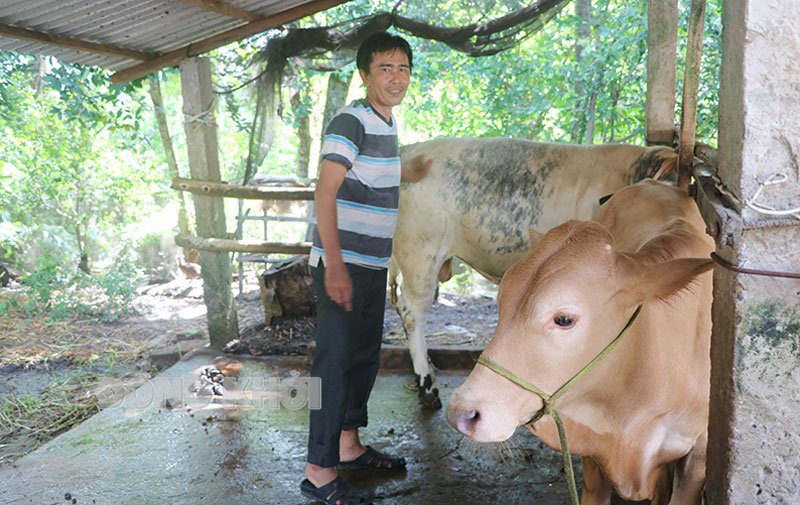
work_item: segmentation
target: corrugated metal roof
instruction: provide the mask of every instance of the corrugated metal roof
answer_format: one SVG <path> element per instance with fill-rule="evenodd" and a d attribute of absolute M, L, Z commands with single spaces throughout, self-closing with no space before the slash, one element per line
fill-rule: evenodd
<path fill-rule="evenodd" d="M 0 49 L 22 53 L 50 55 L 65 61 L 102 67 L 111 70 L 126 69 L 155 57 L 181 49 L 198 42 L 248 24 L 247 20 L 210 10 L 216 6 L 223 8 L 227 5 L 254 15 L 252 19 L 272 17 L 299 6 L 308 5 L 312 12 L 323 10 L 338 2 L 321 2 L 317 0 L 193 0 L 0 0 Z M 63 37 L 67 39 L 96 45 L 89 48 L 74 48 L 62 47 L 66 40 L 22 40 L 41 36 L 52 38 Z M 108 48 L 112 54 L 101 54 L 102 48 Z"/>

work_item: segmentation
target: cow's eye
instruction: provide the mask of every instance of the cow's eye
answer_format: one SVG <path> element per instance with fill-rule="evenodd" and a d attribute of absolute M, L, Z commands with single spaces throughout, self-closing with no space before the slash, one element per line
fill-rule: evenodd
<path fill-rule="evenodd" d="M 554 317 L 554 322 L 558 327 L 565 328 L 569 328 L 573 326 L 575 322 L 573 318 L 567 315 L 563 314 L 559 314 Z"/>

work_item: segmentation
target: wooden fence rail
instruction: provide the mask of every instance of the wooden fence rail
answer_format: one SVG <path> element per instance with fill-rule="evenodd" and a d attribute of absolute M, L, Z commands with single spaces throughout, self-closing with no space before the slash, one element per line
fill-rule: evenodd
<path fill-rule="evenodd" d="M 314 199 L 314 187 L 278 187 L 256 186 L 241 186 L 218 182 L 202 181 L 177 177 L 172 182 L 172 189 L 210 197 L 269 200 L 286 200 L 309 201 Z M 196 249 L 204 251 L 271 254 L 309 254 L 311 246 L 311 242 L 287 243 L 247 240 L 239 240 L 191 236 L 179 234 L 175 236 L 175 243 L 180 247 Z"/>
<path fill-rule="evenodd" d="M 218 182 L 201 181 L 183 178 L 175 178 L 172 182 L 171 188 L 176 190 L 189 192 L 195 194 L 228 198 L 271 200 L 314 200 L 314 188 L 294 187 L 241 186 Z"/>
<path fill-rule="evenodd" d="M 239 240 L 197 237 L 180 234 L 175 236 L 175 243 L 181 247 L 216 252 L 236 252 L 259 253 L 300 254 L 309 254 L 311 247 L 311 242 L 289 243 L 284 243 L 260 241 L 248 240 Z"/>

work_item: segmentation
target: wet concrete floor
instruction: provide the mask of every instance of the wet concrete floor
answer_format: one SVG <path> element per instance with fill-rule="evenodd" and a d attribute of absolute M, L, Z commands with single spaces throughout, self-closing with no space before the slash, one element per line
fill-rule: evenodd
<path fill-rule="evenodd" d="M 297 505 L 313 503 L 299 495 L 299 484 L 303 477 L 308 419 L 308 390 L 313 403 L 314 384 L 302 378 L 308 369 L 303 363 L 277 359 L 245 360 L 238 380 L 228 380 L 223 403 L 212 403 L 206 398 L 198 398 L 188 391 L 202 369 L 212 363 L 214 355 L 201 352 L 184 359 L 136 391 L 12 465 L 0 468 L 0 504 L 182 504 Z M 482 504 L 558 505 L 570 503 L 559 454 L 522 429 L 504 444 L 478 444 L 460 436 L 445 420 L 444 411 L 424 411 L 417 403 L 416 394 L 404 387 L 412 375 L 381 371 L 370 401 L 370 425 L 362 431 L 362 440 L 375 448 L 406 456 L 408 469 L 398 474 L 342 472 L 347 481 L 374 493 L 376 505 L 459 505 Z M 443 402 L 463 380 L 467 372 L 438 373 Z"/>

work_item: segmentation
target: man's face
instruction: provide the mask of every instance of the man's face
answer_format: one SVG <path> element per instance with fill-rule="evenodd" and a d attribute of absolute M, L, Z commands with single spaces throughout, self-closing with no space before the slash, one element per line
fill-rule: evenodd
<path fill-rule="evenodd" d="M 406 93 L 410 78 L 410 71 L 408 57 L 402 50 L 396 49 L 391 52 L 373 53 L 373 60 L 370 66 L 370 71 L 367 75 L 363 70 L 359 71 L 362 79 L 367 88 L 367 98 L 377 111 L 388 118 L 393 107 L 401 103 Z"/>

